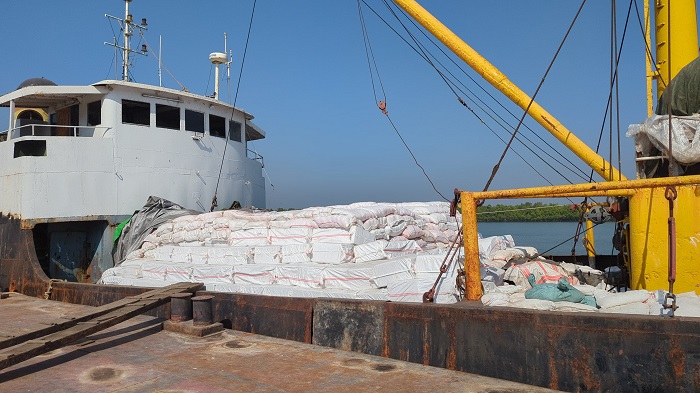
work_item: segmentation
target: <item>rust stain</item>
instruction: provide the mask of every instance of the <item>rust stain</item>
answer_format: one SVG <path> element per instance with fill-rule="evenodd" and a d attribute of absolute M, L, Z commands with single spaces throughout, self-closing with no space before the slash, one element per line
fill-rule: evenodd
<path fill-rule="evenodd" d="M 559 385 L 557 370 L 557 364 L 554 355 L 554 351 L 547 351 L 548 355 L 548 366 L 550 378 L 549 384 L 549 388 L 554 390 L 558 389 Z M 547 330 L 547 340 L 551 343 L 555 338 L 555 333 L 551 330 Z"/>
<path fill-rule="evenodd" d="M 423 336 L 423 364 L 425 365 L 429 365 L 430 363 L 430 343 L 428 338 L 429 336 L 430 330 L 427 321 L 424 321 L 423 324 L 424 331 Z"/>
<path fill-rule="evenodd" d="M 581 377 L 586 390 L 593 391 L 598 391 L 600 388 L 599 376 L 596 375 L 594 371 L 590 366 L 588 360 L 592 358 L 588 348 L 582 348 L 578 353 L 578 357 L 571 360 L 572 369 L 579 373 L 580 378 Z"/>
<path fill-rule="evenodd" d="M 681 349 L 675 341 L 676 340 L 672 340 L 671 347 L 669 354 L 669 361 L 673 372 L 673 376 L 675 381 L 681 381 L 685 373 L 686 355 L 682 348 Z"/>

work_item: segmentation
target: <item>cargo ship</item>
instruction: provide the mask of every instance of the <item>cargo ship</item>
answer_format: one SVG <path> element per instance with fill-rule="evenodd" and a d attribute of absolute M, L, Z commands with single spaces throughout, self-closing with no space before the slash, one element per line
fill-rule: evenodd
<path fill-rule="evenodd" d="M 403 303 L 367 300 L 287 297 L 199 291 L 214 297 L 213 318 L 232 329 L 469 372 L 567 391 L 695 391 L 700 389 L 699 321 L 693 318 L 561 313 L 503 308 L 486 308 L 478 301 L 482 295 L 475 216 L 477 202 L 485 199 L 578 196 L 616 196 L 615 212 L 621 220 L 629 219 L 628 243 L 619 257 L 629 269 L 631 289 L 670 289 L 698 292 L 697 251 L 688 240 L 698 232 L 695 207 L 697 176 L 669 176 L 628 181 L 613 166 L 588 147 L 413 0 L 395 2 L 484 77 L 495 84 L 599 174 L 606 182 L 527 189 L 475 192 L 456 190 L 454 207 L 461 209 L 464 240 L 465 301 L 453 304 Z M 215 195 L 220 206 L 233 205 L 235 201 L 264 208 L 264 186 L 261 157 L 248 157 L 244 142 L 264 138 L 266 134 L 251 122 L 253 116 L 215 99 L 174 90 L 129 82 L 127 69 L 123 81 L 104 81 L 83 87 L 55 86 L 47 80 L 30 80 L 0 98 L 0 105 L 9 106 L 14 116 L 0 146 L 3 196 L 0 208 L 0 285 L 6 290 L 57 301 L 97 306 L 149 290 L 141 287 L 93 284 L 114 263 L 111 258 L 112 239 L 118 223 L 129 217 L 134 202 L 155 194 L 197 211 L 208 210 Z M 665 18 L 695 18 L 695 2 L 676 2 L 657 2 L 657 39 L 663 42 L 672 34 L 664 28 L 688 27 L 685 23 L 664 24 Z M 660 73 L 667 82 L 697 55 L 697 40 L 687 39 L 687 48 L 674 44 L 674 68 L 662 68 L 672 60 L 660 60 Z M 52 198 L 78 188 L 99 190 L 100 198 L 81 200 L 69 205 L 51 203 Z M 227 171 L 218 190 L 214 185 L 222 161 Z M 126 32 L 135 27 L 129 15 L 127 0 Z M 160 307 L 152 315 L 168 316 L 169 307 Z M 226 62 L 225 54 L 212 54 L 212 61 Z M 673 308 L 674 298 L 669 296 L 668 305 Z M 131 54 L 128 44 L 121 50 Z M 673 36 L 689 37 L 674 31 Z"/>

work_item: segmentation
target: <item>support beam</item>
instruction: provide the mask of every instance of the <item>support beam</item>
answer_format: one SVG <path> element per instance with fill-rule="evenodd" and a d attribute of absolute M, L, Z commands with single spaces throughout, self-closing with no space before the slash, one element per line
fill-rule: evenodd
<path fill-rule="evenodd" d="M 524 110 L 538 123 L 555 137 L 607 181 L 628 179 L 603 158 L 584 143 L 536 102 L 531 103 L 531 98 L 514 84 L 500 71 L 414 0 L 393 0 L 418 22 L 493 86 L 503 93 L 508 98 Z"/>

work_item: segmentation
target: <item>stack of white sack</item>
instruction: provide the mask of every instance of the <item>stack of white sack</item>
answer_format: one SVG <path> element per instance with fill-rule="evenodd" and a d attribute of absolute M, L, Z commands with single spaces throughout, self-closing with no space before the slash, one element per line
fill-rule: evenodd
<path fill-rule="evenodd" d="M 255 212 L 235 210 L 179 217 L 160 226 L 149 235 L 139 250 L 133 252 L 117 267 L 106 271 L 101 280 L 104 284 L 155 286 L 163 286 L 180 281 L 202 281 L 208 290 L 286 296 L 324 296 L 387 300 L 388 287 L 397 281 L 424 288 L 422 281 L 436 280 L 440 267 L 427 270 L 418 262 L 418 271 L 415 264 L 418 256 L 429 255 L 440 261 L 456 238 L 461 217 L 449 217 L 449 204 L 441 202 L 388 204 L 367 202 L 341 206 L 318 207 L 286 212 Z M 460 296 L 455 286 L 449 286 L 447 301 L 452 302 Z M 499 243 L 512 244 L 512 238 L 508 235 L 499 237 Z M 395 300 L 421 302 L 422 298 L 401 297 Z M 453 283 L 455 278 L 452 274 L 441 281 Z M 446 296 L 439 295 L 438 302 Z"/>

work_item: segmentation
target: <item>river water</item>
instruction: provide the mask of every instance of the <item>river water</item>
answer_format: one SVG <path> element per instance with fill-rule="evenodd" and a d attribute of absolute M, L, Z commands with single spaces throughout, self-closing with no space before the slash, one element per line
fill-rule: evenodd
<path fill-rule="evenodd" d="M 574 239 L 568 240 L 574 236 L 577 226 L 577 222 L 537 222 L 533 223 L 515 222 L 487 222 L 478 224 L 478 231 L 484 237 L 499 235 L 512 235 L 517 246 L 533 246 L 541 253 L 560 255 L 570 255 Z M 615 228 L 615 222 L 609 222 L 598 225 L 594 229 L 596 253 L 601 254 L 613 254 L 612 239 Z M 577 244 L 576 249 L 578 255 L 585 255 L 585 250 L 582 244 L 583 236 L 581 236 Z M 561 246 L 556 245 L 565 241 Z M 548 252 L 552 247 L 556 247 Z"/>

